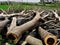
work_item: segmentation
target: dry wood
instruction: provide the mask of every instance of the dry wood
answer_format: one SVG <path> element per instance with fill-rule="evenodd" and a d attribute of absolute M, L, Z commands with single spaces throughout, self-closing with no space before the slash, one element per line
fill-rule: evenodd
<path fill-rule="evenodd" d="M 41 40 L 38 39 L 34 37 L 29 35 L 29 37 L 28 35 L 22 45 L 26 45 L 26 43 L 28 43 L 32 45 L 43 45 Z"/>
<path fill-rule="evenodd" d="M 52 11 L 55 15 L 55 17 L 59 19 L 60 22 L 60 16 L 58 16 L 57 12 Z"/>
<path fill-rule="evenodd" d="M 7 20 L 1 21 L 0 24 L 0 33 L 1 31 L 6 25 L 9 21 L 8 18 Z"/>
<path fill-rule="evenodd" d="M 27 41 L 25 41 L 20 45 L 26 45 L 27 43 Z"/>
<path fill-rule="evenodd" d="M 58 43 L 55 45 L 59 45 L 60 43 L 60 39 L 58 39 Z"/>
<path fill-rule="evenodd" d="M 16 27 L 16 19 L 17 21 L 16 17 L 13 17 L 10 27 L 9 26 L 7 34 L 14 28 Z"/>
<path fill-rule="evenodd" d="M 2 14 L 4 13 L 0 14 L 0 16 L 8 17 L 13 16 L 25 16 L 29 14 L 24 14 L 24 11 L 23 11 L 19 13 L 7 14 Z"/>
<path fill-rule="evenodd" d="M 47 15 L 48 17 L 50 13 L 48 13 L 48 14 L 42 17 L 41 19 L 43 19 L 47 17 Z"/>
<path fill-rule="evenodd" d="M 56 45 L 57 41 L 57 37 L 54 35 L 50 33 L 43 29 L 44 28 L 39 27 L 39 33 L 43 39 L 46 45 Z"/>
<path fill-rule="evenodd" d="M 17 44 L 17 42 L 21 37 L 24 32 L 36 26 L 38 22 L 41 17 L 40 18 L 40 13 L 37 12 L 36 16 L 30 21 L 20 26 L 16 26 L 13 30 L 12 28 L 12 32 L 11 30 L 9 34 L 7 34 L 7 35 L 10 40 L 11 38 L 12 36 L 13 38 L 14 39 L 11 39 L 16 41 Z M 43 14 L 43 11 L 42 12 Z"/>

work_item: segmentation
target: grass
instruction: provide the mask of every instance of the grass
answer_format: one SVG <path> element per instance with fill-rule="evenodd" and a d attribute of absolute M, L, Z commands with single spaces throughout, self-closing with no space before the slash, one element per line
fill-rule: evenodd
<path fill-rule="evenodd" d="M 0 5 L 0 9 L 2 9 L 7 10 L 9 6 L 7 5 Z"/>
<path fill-rule="evenodd" d="M 43 4 L 37 3 L 36 4 L 34 3 L 30 4 L 32 3 L 15 3 L 17 4 L 13 3 L 13 5 L 0 5 L 0 9 L 1 8 L 5 10 L 7 10 L 10 6 L 10 9 L 15 9 L 13 10 L 20 9 L 60 9 L 60 2 L 52 4 L 46 4 L 46 6 L 41 5 Z"/>

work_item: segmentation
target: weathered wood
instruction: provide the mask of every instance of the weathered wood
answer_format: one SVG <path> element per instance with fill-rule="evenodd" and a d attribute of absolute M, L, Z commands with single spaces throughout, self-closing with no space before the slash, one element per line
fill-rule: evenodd
<path fill-rule="evenodd" d="M 8 35 L 7 33 L 8 38 L 16 41 L 17 42 L 21 37 L 24 32 L 30 29 L 35 27 L 39 21 L 40 17 L 41 19 L 40 14 L 43 13 L 43 10 L 41 13 L 37 12 L 36 16 L 30 21 L 20 26 L 17 26 L 13 29 L 12 30 Z M 14 39 L 11 38 L 12 36 L 13 38 Z"/>
<path fill-rule="evenodd" d="M 23 11 L 19 13 L 18 13 L 6 14 L 2 14 L 4 13 L 0 14 L 0 16 L 6 17 L 15 16 L 25 16 L 29 14 L 24 14 L 24 11 Z"/>
<path fill-rule="evenodd" d="M 16 17 L 13 17 L 10 27 L 9 26 L 7 34 L 14 28 L 16 27 L 16 19 L 17 21 Z"/>
<path fill-rule="evenodd" d="M 55 13 L 55 17 L 59 19 L 60 22 L 60 17 L 57 13 L 55 10 L 55 12 L 53 11 L 52 11 L 54 15 Z"/>
<path fill-rule="evenodd" d="M 25 40 L 21 45 L 26 45 L 28 43 L 32 45 L 43 45 L 41 40 L 38 39 L 32 36 L 28 35 Z"/>
<path fill-rule="evenodd" d="M 43 29 L 44 28 L 39 27 L 39 31 L 38 31 L 44 41 L 45 44 L 48 45 L 56 45 L 57 41 L 57 37 L 54 35 L 50 33 Z"/>
<path fill-rule="evenodd" d="M 27 41 L 25 41 L 20 45 L 26 45 L 27 43 Z"/>
<path fill-rule="evenodd" d="M 58 39 L 58 41 L 56 45 L 59 45 L 60 43 L 60 39 Z"/>
<path fill-rule="evenodd" d="M 0 24 L 0 33 L 2 29 L 6 26 L 9 21 L 8 18 L 7 20 L 1 21 Z"/>

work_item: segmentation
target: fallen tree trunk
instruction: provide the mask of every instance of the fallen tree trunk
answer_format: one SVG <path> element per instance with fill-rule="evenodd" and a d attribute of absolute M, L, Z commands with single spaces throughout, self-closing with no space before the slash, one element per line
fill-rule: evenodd
<path fill-rule="evenodd" d="M 9 19 L 2 21 L 0 23 L 0 33 L 1 31 L 8 23 L 9 22 L 11 21 L 7 20 Z"/>
<path fill-rule="evenodd" d="M 39 27 L 39 31 L 38 31 L 41 36 L 43 39 L 45 44 L 48 45 L 56 45 L 57 41 L 57 37 L 54 35 L 44 30 L 43 28 Z"/>
<path fill-rule="evenodd" d="M 7 37 L 12 40 L 15 40 L 16 42 L 17 43 L 20 38 L 21 38 L 23 33 L 26 31 L 31 29 L 35 27 L 39 21 L 40 17 L 41 19 L 40 14 L 44 12 L 43 11 L 40 13 L 37 12 L 36 16 L 30 21 L 20 26 L 16 26 L 14 29 L 13 28 L 11 32 L 7 34 Z"/>
<path fill-rule="evenodd" d="M 32 36 L 28 35 L 25 40 L 21 45 L 26 45 L 28 43 L 32 45 L 43 45 L 41 40 L 38 39 Z"/>

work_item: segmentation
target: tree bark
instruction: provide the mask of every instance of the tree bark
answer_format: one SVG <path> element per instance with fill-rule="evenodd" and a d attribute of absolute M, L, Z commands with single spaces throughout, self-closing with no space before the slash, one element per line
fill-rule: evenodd
<path fill-rule="evenodd" d="M 56 45 L 57 41 L 57 37 L 54 35 L 44 30 L 43 28 L 39 27 L 39 33 L 44 41 L 45 44 L 48 45 Z"/>
<path fill-rule="evenodd" d="M 38 39 L 33 37 L 33 36 L 28 35 L 22 45 L 25 45 L 28 43 L 32 45 L 43 45 L 42 41 Z M 25 43 L 26 44 L 24 44 L 24 43 Z"/>
<path fill-rule="evenodd" d="M 17 21 L 16 17 L 13 17 L 10 27 L 8 29 L 7 35 L 11 30 L 12 32 L 12 29 L 16 27 L 16 19 Z"/>

